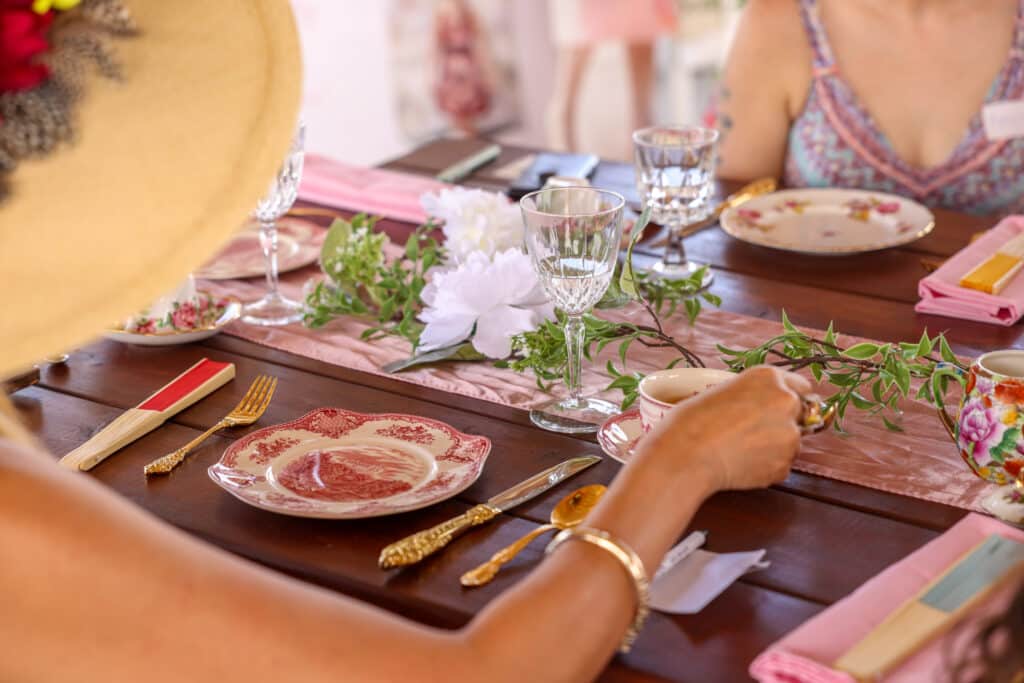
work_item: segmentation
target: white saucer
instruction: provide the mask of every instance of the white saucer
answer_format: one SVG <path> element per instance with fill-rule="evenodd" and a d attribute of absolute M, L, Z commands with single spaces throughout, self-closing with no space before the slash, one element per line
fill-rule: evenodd
<path fill-rule="evenodd" d="M 996 487 L 981 498 L 980 504 L 983 509 L 997 518 L 1012 525 L 1019 527 L 1024 527 L 1024 500 L 1014 484 Z"/>
<path fill-rule="evenodd" d="M 632 457 L 635 448 L 644 433 L 641 422 L 638 408 L 634 408 L 610 418 L 602 424 L 597 433 L 597 439 L 605 454 L 624 464 Z"/>

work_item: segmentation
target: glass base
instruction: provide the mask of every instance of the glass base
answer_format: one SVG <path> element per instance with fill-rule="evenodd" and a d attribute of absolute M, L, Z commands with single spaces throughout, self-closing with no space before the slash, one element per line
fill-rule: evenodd
<path fill-rule="evenodd" d="M 593 398 L 583 398 L 576 401 L 569 399 L 556 399 L 538 406 L 530 411 L 531 422 L 548 431 L 574 434 L 596 432 L 606 420 L 620 413 L 619 406 L 609 401 Z"/>
<path fill-rule="evenodd" d="M 685 279 L 690 277 L 701 268 L 705 265 L 691 261 L 684 261 L 680 263 L 672 264 L 662 260 L 650 267 L 649 271 L 661 278 L 668 279 Z M 707 287 L 713 282 L 714 276 L 712 269 L 708 268 L 705 272 L 701 285 L 703 289 Z"/>
<path fill-rule="evenodd" d="M 260 300 L 244 305 L 241 319 L 244 323 L 266 326 L 280 326 L 300 321 L 303 315 L 301 304 L 279 295 L 269 294 Z"/>

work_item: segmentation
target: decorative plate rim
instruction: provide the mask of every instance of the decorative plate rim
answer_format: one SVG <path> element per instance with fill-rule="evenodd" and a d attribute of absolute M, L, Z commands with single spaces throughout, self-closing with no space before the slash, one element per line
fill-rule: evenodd
<path fill-rule="evenodd" d="M 405 413 L 364 413 L 343 408 L 321 407 L 312 410 L 290 421 L 267 426 L 243 436 L 231 443 L 224 451 L 218 461 L 207 468 L 207 474 L 216 485 L 244 503 L 265 511 L 299 517 L 325 519 L 359 519 L 386 516 L 422 509 L 454 497 L 474 484 L 481 475 L 492 450 L 493 444 L 488 436 L 466 433 L 441 420 Z M 477 460 L 462 464 L 471 471 L 471 476 L 449 488 L 439 492 L 435 497 L 366 513 L 329 511 L 322 507 L 332 503 L 323 503 L 319 506 L 311 500 L 293 493 L 291 499 L 308 503 L 309 507 L 302 509 L 289 508 L 246 495 L 252 488 L 229 483 L 226 479 L 232 476 L 231 472 L 242 472 L 236 468 L 223 463 L 235 450 L 240 450 L 261 438 L 289 429 L 299 430 L 304 428 L 299 425 L 313 416 L 328 411 L 333 411 L 362 418 L 424 423 L 468 443 L 481 442 L 482 451 Z M 438 456 L 431 452 L 431 456 L 436 462 Z"/>
<path fill-rule="evenodd" d="M 930 234 L 935 228 L 935 214 L 927 207 L 912 199 L 895 194 L 850 188 L 789 188 L 755 197 L 737 206 L 726 209 L 721 215 L 719 223 L 723 231 L 735 239 L 753 245 L 777 250 L 808 255 L 854 255 L 903 246 L 918 240 Z M 804 249 L 794 246 L 784 246 L 750 238 L 751 233 L 737 230 L 729 220 L 741 210 L 754 202 L 758 202 L 771 198 L 783 198 L 787 196 L 826 193 L 842 194 L 850 196 L 871 196 L 884 199 L 898 200 L 923 211 L 929 217 L 926 225 L 914 232 L 909 232 L 894 241 L 882 243 L 877 242 L 866 245 L 844 247 L 840 246 L 815 249 Z"/>
<path fill-rule="evenodd" d="M 168 332 L 134 332 L 126 330 L 122 326 L 108 328 L 105 332 L 108 336 L 131 337 L 172 338 L 177 336 L 193 334 L 203 332 L 217 331 L 241 316 L 242 302 L 236 297 L 231 295 L 216 297 L 208 290 L 196 289 L 197 295 L 206 296 L 227 302 L 222 313 L 213 324 L 187 330 L 175 330 Z"/>

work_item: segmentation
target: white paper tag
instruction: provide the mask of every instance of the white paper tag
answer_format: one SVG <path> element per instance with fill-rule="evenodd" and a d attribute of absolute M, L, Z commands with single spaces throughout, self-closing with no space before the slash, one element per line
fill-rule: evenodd
<path fill-rule="evenodd" d="M 987 138 L 991 141 L 996 141 L 1019 137 L 1024 137 L 1024 100 L 1006 100 L 985 105 L 982 109 L 982 121 Z"/>
<path fill-rule="evenodd" d="M 654 580 L 650 588 L 650 606 L 660 611 L 676 614 L 696 614 L 740 577 L 749 572 L 766 568 L 770 563 L 763 561 L 766 550 L 749 552 L 718 554 L 697 549 L 684 560 Z"/>

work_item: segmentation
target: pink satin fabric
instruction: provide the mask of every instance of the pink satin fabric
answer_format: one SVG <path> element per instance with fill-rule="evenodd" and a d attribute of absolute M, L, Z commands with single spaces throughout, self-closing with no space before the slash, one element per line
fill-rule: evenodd
<path fill-rule="evenodd" d="M 929 583 L 991 533 L 1024 542 L 1024 533 L 989 517 L 970 514 L 945 533 L 868 581 L 849 596 L 803 624 L 755 659 L 750 668 L 750 674 L 761 683 L 855 683 L 851 676 L 829 666 L 906 600 L 916 595 Z M 949 668 L 972 638 L 979 622 L 1006 608 L 1019 586 L 1012 585 L 992 596 L 970 617 L 970 621 L 926 646 L 881 680 L 887 683 L 913 683 L 948 680 Z"/>
<path fill-rule="evenodd" d="M 846 426 L 852 436 L 844 437 L 831 431 L 805 439 L 795 467 L 799 470 L 868 487 L 968 509 L 980 510 L 976 500 L 989 485 L 969 472 L 937 418 L 933 407 L 908 400 L 903 407 L 903 433 L 888 432 L 878 418 L 871 418 L 852 408 L 847 413 Z M 359 338 L 367 324 L 350 318 L 337 320 L 315 331 L 297 324 L 281 328 L 264 328 L 235 323 L 227 333 L 267 346 L 336 365 L 377 374 L 381 365 L 410 356 L 410 345 L 394 337 L 367 343 Z M 482 362 L 445 364 L 394 374 L 393 378 L 484 401 L 526 409 L 550 398 L 538 389 L 532 374 L 520 374 Z M 718 342 L 737 348 L 754 346 L 781 332 L 778 323 L 727 312 L 710 310 L 703 313 L 694 328 L 688 326 L 684 316 L 678 313 L 666 325 L 668 332 L 697 353 L 711 367 L 724 367 L 715 346 Z M 602 390 L 610 381 L 603 369 L 608 358 L 618 360 L 614 344 L 584 366 L 583 381 L 587 391 L 619 401 L 622 395 Z M 647 373 L 664 367 L 674 356 L 666 349 L 647 349 L 635 344 L 630 353 L 629 369 Z M 255 279 L 246 281 L 208 282 L 204 287 L 245 300 L 256 299 L 264 293 L 264 281 Z M 320 275 L 314 266 L 282 276 L 282 290 L 290 297 L 300 298 L 304 281 Z M 600 314 L 606 317 L 648 323 L 640 306 Z"/>
<path fill-rule="evenodd" d="M 429 192 L 437 192 L 449 186 L 431 178 L 381 169 L 353 166 L 325 157 L 313 154 L 307 154 L 304 162 L 303 175 L 298 194 L 300 199 L 330 206 L 418 224 L 424 222 L 427 217 L 419 201 L 422 194 Z"/>
<path fill-rule="evenodd" d="M 919 281 L 919 294 L 922 298 L 914 308 L 918 312 L 953 317 L 1008 326 L 1017 322 L 1024 313 L 1024 273 L 1019 273 L 998 296 L 960 287 L 958 283 L 965 274 L 992 255 L 996 253 L 1001 246 L 1024 230 L 1024 216 L 1010 216 L 949 259 L 938 270 Z"/>

